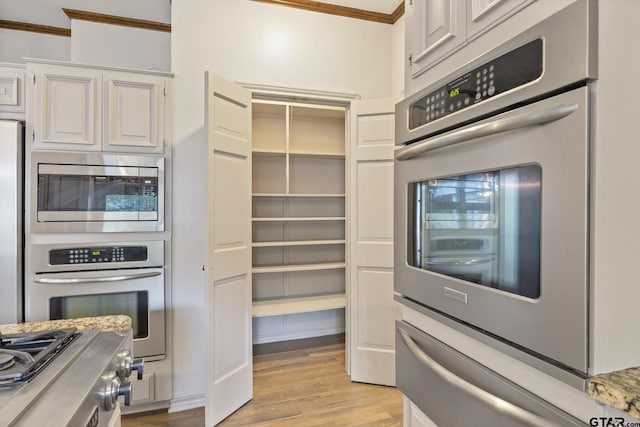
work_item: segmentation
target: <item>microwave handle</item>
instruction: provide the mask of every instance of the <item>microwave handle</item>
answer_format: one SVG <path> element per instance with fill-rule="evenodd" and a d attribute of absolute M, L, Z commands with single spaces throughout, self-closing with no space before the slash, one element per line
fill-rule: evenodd
<path fill-rule="evenodd" d="M 92 277 L 70 278 L 61 278 L 43 277 L 34 279 L 34 282 L 44 284 L 80 284 L 95 283 L 114 282 L 146 278 L 155 277 L 161 275 L 161 272 L 156 271 L 154 272 L 131 274 L 103 277 Z"/>
<path fill-rule="evenodd" d="M 541 110 L 521 113 L 510 117 L 501 118 L 459 130 L 412 144 L 406 146 L 397 150 L 395 158 L 400 161 L 414 158 L 430 151 L 468 141 L 482 137 L 496 134 L 507 131 L 551 122 L 562 118 L 572 113 L 578 109 L 578 104 L 564 104 Z"/>
<path fill-rule="evenodd" d="M 541 417 L 515 405 L 500 398 L 468 382 L 462 378 L 456 375 L 434 360 L 421 349 L 410 336 L 408 332 L 402 329 L 398 329 L 401 338 L 404 343 L 417 359 L 445 381 L 465 393 L 472 396 L 490 406 L 494 408 L 497 412 L 502 413 L 526 425 L 534 427 L 552 427 L 557 425 L 549 420 Z"/>

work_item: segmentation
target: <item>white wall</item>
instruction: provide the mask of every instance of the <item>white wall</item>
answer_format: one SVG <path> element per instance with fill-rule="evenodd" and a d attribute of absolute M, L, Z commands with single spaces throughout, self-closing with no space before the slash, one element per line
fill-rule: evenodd
<path fill-rule="evenodd" d="M 227 0 L 174 0 L 172 6 L 172 70 L 175 74 L 174 217 L 174 290 L 173 294 L 174 372 L 174 400 L 197 398 L 205 391 L 203 340 L 205 317 L 204 296 L 205 232 L 206 140 L 204 130 L 204 70 L 211 70 L 229 80 L 259 84 L 359 94 L 363 98 L 387 97 L 392 95 L 392 26 L 249 1 Z"/>
<path fill-rule="evenodd" d="M 70 56 L 71 62 L 150 70 L 169 71 L 171 66 L 171 33 L 160 31 L 98 23 L 74 19 L 71 26 L 72 30 Z"/>
<path fill-rule="evenodd" d="M 0 29 L 0 62 L 22 63 L 24 57 L 102 64 L 132 68 L 137 68 L 169 70 L 170 56 L 170 33 L 159 35 L 157 31 L 143 30 L 111 25 L 111 30 L 99 29 L 98 24 L 82 21 L 81 27 L 72 29 L 72 37 L 43 34 L 16 30 Z M 166 23 L 170 23 L 171 9 L 169 0 L 94 0 L 0 0 L 0 18 L 5 20 L 66 28 L 71 28 L 71 21 L 62 9 L 67 8 Z M 146 51 L 141 50 L 138 37 L 145 37 Z M 95 30 L 85 30 L 87 25 L 97 26 Z M 122 39 L 129 39 L 130 43 L 123 42 Z M 164 64 L 162 69 L 157 63 Z"/>

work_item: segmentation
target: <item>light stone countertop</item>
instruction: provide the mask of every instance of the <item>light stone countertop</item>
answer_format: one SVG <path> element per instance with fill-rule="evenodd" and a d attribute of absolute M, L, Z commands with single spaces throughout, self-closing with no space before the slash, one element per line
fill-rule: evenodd
<path fill-rule="evenodd" d="M 634 417 L 640 419 L 640 366 L 626 369 L 609 373 L 601 374 L 595 376 L 590 379 L 588 389 L 589 394 L 598 401 L 613 407 Z"/>
<path fill-rule="evenodd" d="M 0 334 L 7 334 L 29 332 L 75 327 L 79 330 L 99 329 L 104 331 L 130 329 L 132 324 L 131 318 L 123 315 L 114 315 L 110 316 L 88 317 L 73 319 L 29 322 L 14 324 L 4 324 L 0 325 Z"/>

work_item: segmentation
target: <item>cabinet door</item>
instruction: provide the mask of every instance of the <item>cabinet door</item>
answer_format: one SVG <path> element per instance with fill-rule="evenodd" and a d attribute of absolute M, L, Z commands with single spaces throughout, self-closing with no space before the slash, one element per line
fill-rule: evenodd
<path fill-rule="evenodd" d="M 467 4 L 467 37 L 469 40 L 483 33 L 536 0 L 466 0 Z"/>
<path fill-rule="evenodd" d="M 412 34 L 407 34 L 407 39 L 412 40 L 411 61 L 412 77 L 416 77 L 428 68 L 446 57 L 463 46 L 466 42 L 465 11 L 465 3 L 455 0 L 414 0 L 408 16 L 412 23 L 407 27 Z"/>
<path fill-rule="evenodd" d="M 96 70 L 46 64 L 36 64 L 28 66 L 28 76 L 35 75 L 35 79 L 31 80 L 34 90 L 34 96 L 29 97 L 34 105 L 28 107 L 27 120 L 33 122 L 33 131 L 32 140 L 36 149 L 52 149 L 94 151 L 100 150 L 101 113 L 101 73 Z"/>
<path fill-rule="evenodd" d="M 9 118 L 24 119 L 25 107 L 25 81 L 26 71 L 24 65 L 5 64 L 7 65 L 0 65 L 0 118 Z"/>
<path fill-rule="evenodd" d="M 103 137 L 103 147 L 104 151 L 147 152 L 162 153 L 164 149 L 164 130 L 165 78 L 158 76 L 139 75 L 130 73 L 105 72 L 103 76 L 104 98 Z"/>

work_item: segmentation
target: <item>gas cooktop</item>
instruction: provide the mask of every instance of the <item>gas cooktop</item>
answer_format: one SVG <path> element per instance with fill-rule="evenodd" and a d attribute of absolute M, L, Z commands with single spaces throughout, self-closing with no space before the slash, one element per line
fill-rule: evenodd
<path fill-rule="evenodd" d="M 29 381 L 42 370 L 56 357 L 75 339 L 79 336 L 75 327 L 57 330 L 19 333 L 6 335 L 0 335 L 0 387 L 6 387 Z"/>

